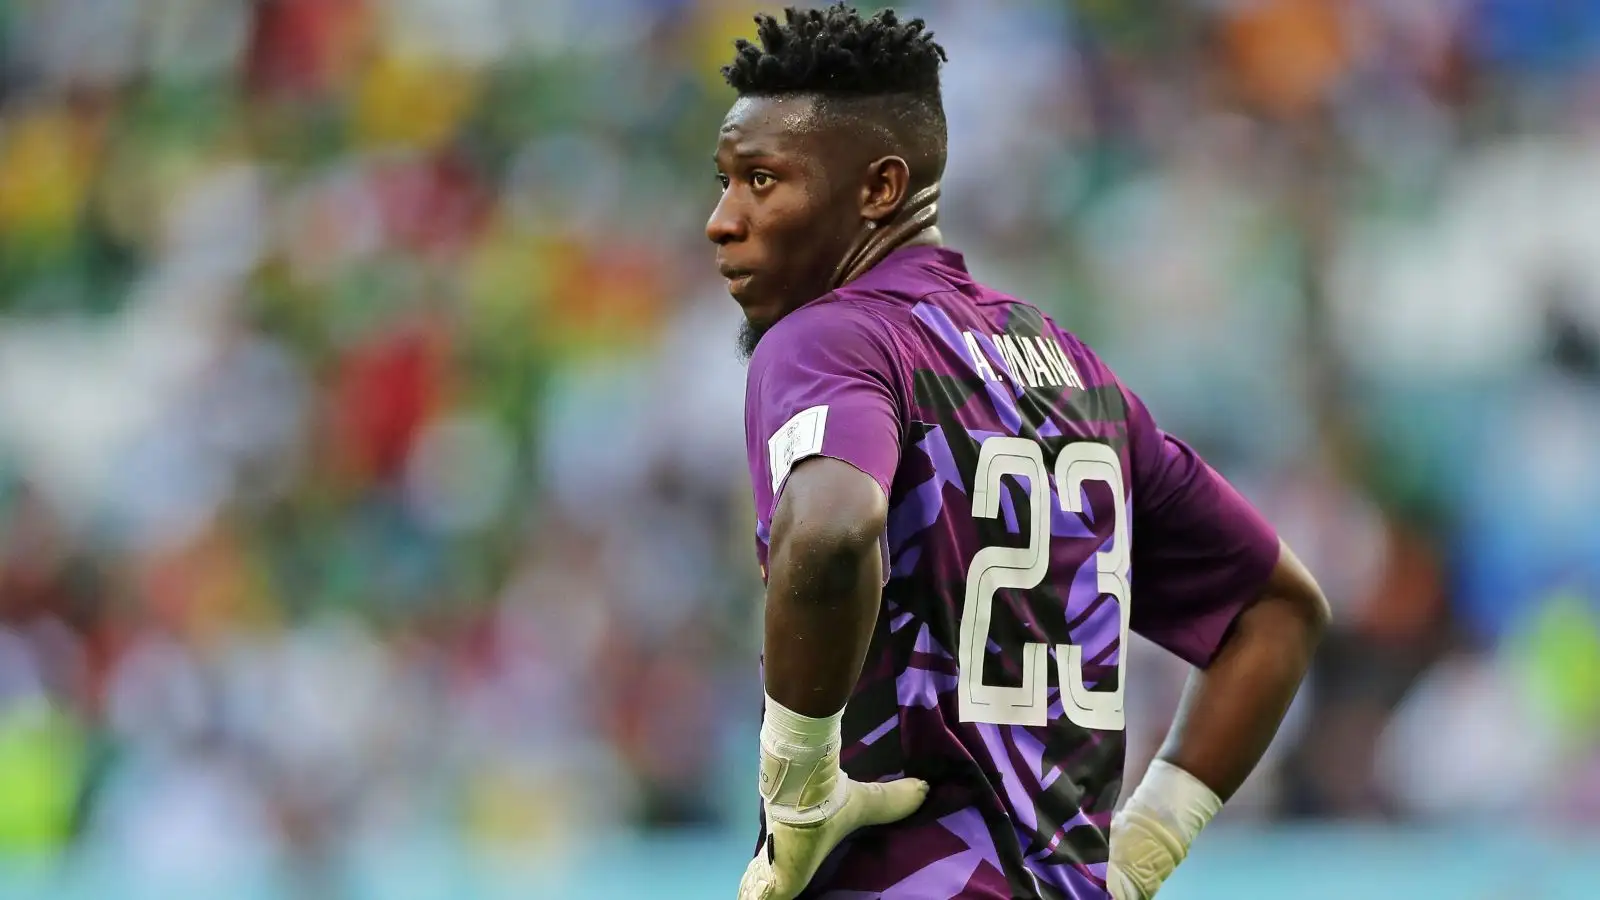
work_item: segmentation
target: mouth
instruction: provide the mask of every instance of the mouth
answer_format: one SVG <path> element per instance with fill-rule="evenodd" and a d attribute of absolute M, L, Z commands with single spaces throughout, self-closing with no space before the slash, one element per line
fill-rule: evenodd
<path fill-rule="evenodd" d="M 730 293 L 737 297 L 740 292 L 749 282 L 753 274 L 748 270 L 724 264 L 719 266 L 719 272 L 726 281 Z"/>

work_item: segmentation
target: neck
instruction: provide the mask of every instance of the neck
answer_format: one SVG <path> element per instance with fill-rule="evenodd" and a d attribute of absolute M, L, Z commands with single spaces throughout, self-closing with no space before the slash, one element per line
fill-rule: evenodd
<path fill-rule="evenodd" d="M 907 246 L 923 245 L 940 246 L 943 242 L 937 223 L 940 186 L 936 183 L 915 193 L 887 223 L 885 227 L 865 228 L 835 271 L 830 288 L 835 289 L 849 283 L 868 271 L 897 249 Z"/>

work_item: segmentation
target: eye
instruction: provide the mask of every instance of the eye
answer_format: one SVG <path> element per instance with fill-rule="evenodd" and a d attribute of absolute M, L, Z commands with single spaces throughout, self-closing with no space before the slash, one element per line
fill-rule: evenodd
<path fill-rule="evenodd" d="M 730 181 L 727 175 L 719 172 L 715 176 L 716 181 L 721 190 L 725 191 L 729 188 Z"/>
<path fill-rule="evenodd" d="M 751 183 L 753 187 L 759 190 L 770 186 L 776 182 L 775 177 L 769 173 L 765 172 L 755 172 L 751 178 Z"/>

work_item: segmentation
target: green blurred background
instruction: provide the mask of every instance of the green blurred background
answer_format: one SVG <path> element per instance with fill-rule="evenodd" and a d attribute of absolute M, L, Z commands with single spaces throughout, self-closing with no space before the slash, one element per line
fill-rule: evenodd
<path fill-rule="evenodd" d="M 753 833 L 759 599 L 743 447 L 736 308 L 720 289 L 702 227 L 717 193 L 708 154 L 730 94 L 716 73 L 759 5 L 719 0 L 6 0 L 0 22 L 0 896 L 730 897 Z M 1157 412 L 1266 509 L 1320 578 L 1336 608 L 1336 629 L 1270 757 L 1163 897 L 1600 897 L 1600 3 L 1595 0 L 1218 0 L 929 2 L 897 5 L 927 18 L 950 53 L 945 92 L 952 129 L 945 230 L 983 280 L 1036 302 L 1093 343 Z M 1130 783 L 1154 751 L 1182 683 L 1182 666 L 1141 644 L 1131 678 Z"/>

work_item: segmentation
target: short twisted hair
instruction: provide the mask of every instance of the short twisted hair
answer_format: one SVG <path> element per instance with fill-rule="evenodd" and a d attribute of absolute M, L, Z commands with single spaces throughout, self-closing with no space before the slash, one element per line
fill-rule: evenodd
<path fill-rule="evenodd" d="M 760 45 L 741 39 L 736 42 L 736 59 L 721 70 L 729 85 L 743 95 L 776 95 L 790 93 L 811 93 L 828 96 L 864 96 L 890 94 L 916 94 L 939 95 L 939 69 L 948 56 L 920 17 L 903 23 L 891 8 L 866 19 L 842 2 L 824 9 L 785 8 L 783 24 L 768 14 L 756 16 Z"/>
<path fill-rule="evenodd" d="M 783 21 L 766 14 L 756 16 L 759 44 L 741 38 L 735 44 L 735 59 L 721 70 L 726 82 L 742 96 L 812 95 L 818 97 L 833 115 L 857 117 L 887 129 L 896 142 L 914 145 L 934 163 L 935 171 L 917 174 L 936 180 L 943 172 L 947 131 L 940 86 L 940 67 L 949 57 L 920 17 L 903 22 L 891 8 L 866 18 L 842 2 L 820 9 L 785 8 Z"/>

